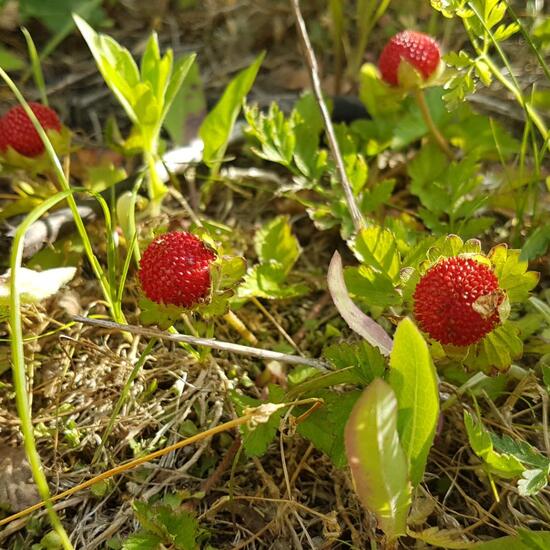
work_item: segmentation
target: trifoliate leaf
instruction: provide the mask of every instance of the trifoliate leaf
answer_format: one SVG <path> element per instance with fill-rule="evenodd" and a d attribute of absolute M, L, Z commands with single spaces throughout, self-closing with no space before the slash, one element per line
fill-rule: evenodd
<path fill-rule="evenodd" d="M 469 413 L 465 410 L 464 415 L 464 421 L 470 444 L 473 450 L 482 460 L 488 471 L 507 479 L 513 478 L 520 475 L 524 472 L 525 468 L 517 458 L 512 455 L 500 453 L 494 450 L 490 433 L 484 427 L 484 426 Z"/>
<path fill-rule="evenodd" d="M 536 272 L 527 271 L 528 266 L 528 262 L 520 259 L 520 250 L 509 250 L 505 244 L 501 244 L 496 246 L 487 254 L 493 265 L 495 273 L 499 280 L 499 285 L 507 292 L 510 302 L 522 302 L 528 299 L 529 293 L 538 283 L 540 275 Z"/>
<path fill-rule="evenodd" d="M 22 303 L 37 303 L 54 295 L 59 289 L 73 278 L 76 272 L 76 267 L 64 267 L 45 270 L 40 272 L 25 268 L 19 268 L 17 271 L 17 289 Z M 10 290 L 11 270 L 8 270 L 4 275 L 0 275 L 0 305 L 9 305 L 10 295 Z"/>
<path fill-rule="evenodd" d="M 383 356 L 378 349 L 364 341 L 356 344 L 341 343 L 332 345 L 324 349 L 323 354 L 337 369 L 344 369 L 350 367 L 355 367 L 355 371 L 361 376 L 363 384 L 367 385 L 376 378 L 383 378 L 386 368 L 386 362 Z"/>
<path fill-rule="evenodd" d="M 484 372 L 490 373 L 496 370 L 504 371 L 510 367 L 514 359 L 520 357 L 523 351 L 523 342 L 519 336 L 519 329 L 510 321 L 508 321 L 497 327 L 479 342 L 473 345 L 468 347 L 464 363 L 467 367 L 473 370 L 480 370 Z"/>
<path fill-rule="evenodd" d="M 401 265 L 400 257 L 396 240 L 392 232 L 380 226 L 371 226 L 360 231 L 352 244 L 352 249 L 359 260 L 363 263 L 385 275 L 392 281 L 397 281 Z"/>
<path fill-rule="evenodd" d="M 243 443 L 246 454 L 250 457 L 263 455 L 276 434 L 280 422 L 280 418 L 284 411 L 281 408 L 273 412 L 267 422 L 260 423 L 253 429 L 247 426 L 241 426 L 240 430 L 243 436 Z M 235 391 L 231 391 L 230 397 L 235 406 L 237 413 L 241 416 L 247 408 L 260 407 L 263 403 L 256 399 L 241 394 Z M 284 399 L 284 392 L 279 386 L 271 385 L 269 388 L 269 399 L 271 403 L 280 404 Z"/>
<path fill-rule="evenodd" d="M 347 461 L 345 456 L 344 439 L 344 431 L 346 422 L 361 392 L 354 391 L 343 394 L 328 390 L 322 390 L 318 396 L 324 400 L 325 405 L 315 411 L 299 424 L 297 429 L 298 433 L 313 443 L 315 447 L 328 455 L 336 467 L 341 468 L 345 467 Z"/>

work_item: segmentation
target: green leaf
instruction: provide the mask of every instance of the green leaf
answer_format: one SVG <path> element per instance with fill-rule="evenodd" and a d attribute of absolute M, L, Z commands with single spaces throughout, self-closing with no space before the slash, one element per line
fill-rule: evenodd
<path fill-rule="evenodd" d="M 397 399 L 391 387 L 381 379 L 376 379 L 367 388 L 355 404 L 345 428 L 345 447 L 357 494 L 365 508 L 376 516 L 379 528 L 383 530 L 390 541 L 406 533 L 408 513 L 411 501 L 411 485 L 409 480 L 407 458 L 400 444 L 397 429 Z"/>
<path fill-rule="evenodd" d="M 344 429 L 352 409 L 360 395 L 359 391 L 348 392 L 343 394 L 327 390 L 318 391 L 318 396 L 324 400 L 324 406 L 311 413 L 297 428 L 298 433 L 313 443 L 316 448 L 326 454 L 337 468 L 344 468 L 347 462 L 344 445 Z"/>
<path fill-rule="evenodd" d="M 26 63 L 20 56 L 14 53 L 3 47 L 0 47 L 0 66 L 7 72 L 20 70 L 25 67 Z"/>
<path fill-rule="evenodd" d="M 49 0 L 45 2 L 42 0 L 19 0 L 19 8 L 20 14 L 23 19 L 27 19 L 33 17 L 40 20 L 52 33 L 61 33 L 67 25 L 71 23 L 72 14 L 81 12 L 82 8 L 88 4 L 91 4 L 90 0 Z M 106 18 L 106 14 L 102 7 L 100 1 L 94 1 L 95 5 L 87 12 L 87 16 L 93 25 L 99 25 L 105 22 Z"/>
<path fill-rule="evenodd" d="M 197 550 L 198 522 L 189 512 L 173 510 L 168 506 L 160 506 L 156 511 L 156 521 L 167 531 L 167 539 L 172 542 L 177 550 Z"/>
<path fill-rule="evenodd" d="M 163 123 L 174 143 L 181 145 L 196 137 L 194 133 L 196 121 L 206 112 L 206 103 L 198 64 L 194 62 L 197 55 L 191 54 L 176 60 L 170 81 L 167 88 L 164 102 Z"/>
<path fill-rule="evenodd" d="M 88 46 L 105 81 L 120 102 L 132 122 L 137 123 L 137 117 L 133 107 L 136 101 L 135 89 L 140 81 L 139 71 L 129 51 L 121 46 L 114 40 L 108 36 L 96 33 L 91 26 L 74 13 L 73 18 Z"/>
<path fill-rule="evenodd" d="M 490 436 L 495 449 L 499 452 L 515 456 L 523 465 L 535 468 L 547 468 L 550 464 L 550 460 L 543 455 L 536 449 L 526 442 L 524 441 L 512 439 L 511 437 L 506 435 L 500 436 L 491 433 Z"/>
<path fill-rule="evenodd" d="M 472 415 L 464 410 L 464 421 L 470 444 L 474 452 L 482 459 L 484 464 L 488 471 L 507 479 L 513 478 L 520 475 L 524 472 L 525 468 L 519 460 L 514 455 L 501 453 L 495 451 L 490 433 L 486 430 L 480 422 L 474 419 Z"/>
<path fill-rule="evenodd" d="M 277 431 L 284 409 L 279 409 L 273 413 L 267 422 L 260 423 L 253 430 L 247 426 L 241 426 L 240 428 L 243 438 L 243 446 L 248 457 L 261 456 L 266 452 L 269 445 L 273 440 Z M 260 406 L 263 402 L 241 394 L 235 391 L 230 391 L 230 397 L 238 414 L 243 415 L 245 409 Z M 278 386 L 270 385 L 269 390 L 269 401 L 273 403 L 281 403 L 284 399 L 284 391 Z"/>
<path fill-rule="evenodd" d="M 182 57 L 177 60 L 171 72 L 170 79 L 167 84 L 166 90 L 164 96 L 164 107 L 162 115 L 162 120 L 164 120 L 168 111 L 171 107 L 175 98 L 179 92 L 182 86 L 185 81 L 190 70 L 193 65 L 197 55 L 193 53 Z M 200 83 L 200 78 L 197 67 L 196 74 Z"/>
<path fill-rule="evenodd" d="M 365 342 L 361 342 L 354 344 L 342 343 L 336 344 L 326 347 L 323 351 L 323 355 L 333 364 L 336 369 L 344 369 L 352 366 L 361 377 L 363 385 L 367 385 L 377 378 L 383 378 L 386 368 L 386 362 L 383 356 L 378 349 Z"/>
<path fill-rule="evenodd" d="M 536 228 L 529 236 L 522 247 L 520 255 L 520 261 L 529 261 L 545 255 L 550 245 L 550 225 L 544 225 Z"/>
<path fill-rule="evenodd" d="M 359 78 L 359 97 L 372 117 L 382 117 L 393 114 L 402 109 L 402 100 L 404 95 L 403 91 L 398 88 L 389 86 L 381 79 L 379 70 L 375 65 L 368 63 L 361 67 Z"/>
<path fill-rule="evenodd" d="M 245 276 L 243 283 L 239 286 L 237 294 L 239 298 L 243 298 L 258 297 L 268 299 L 283 299 L 300 296 L 308 292 L 309 288 L 304 284 L 288 284 L 286 281 L 287 274 L 282 265 L 274 262 L 268 264 L 259 264 L 249 269 Z"/>
<path fill-rule="evenodd" d="M 538 493 L 548 485 L 549 468 L 548 467 L 544 469 L 537 469 L 527 470 L 522 473 L 522 479 L 518 481 L 518 491 L 521 496 L 532 496 Z"/>
<path fill-rule="evenodd" d="M 414 323 L 408 318 L 404 318 L 399 324 L 394 337 L 394 346 L 390 355 L 390 368 L 388 381 L 394 392 L 398 402 L 398 430 L 402 447 L 407 457 L 411 482 L 415 487 L 422 480 L 429 451 L 433 442 L 439 414 L 439 397 L 437 376 L 427 343 Z"/>
<path fill-rule="evenodd" d="M 488 256 L 494 266 L 494 271 L 498 278 L 500 287 L 506 291 L 510 302 L 522 302 L 528 299 L 529 293 L 538 283 L 540 275 L 536 272 L 527 271 L 529 262 L 520 260 L 520 250 L 509 250 L 505 244 L 501 244 L 494 247 L 488 254 Z"/>
<path fill-rule="evenodd" d="M 352 245 L 353 250 L 359 260 L 363 263 L 385 275 L 392 281 L 398 281 L 401 264 L 400 257 L 395 238 L 392 232 L 380 226 L 373 225 L 360 231 Z"/>
<path fill-rule="evenodd" d="M 496 369 L 503 371 L 508 369 L 512 363 L 513 359 L 520 357 L 523 351 L 523 342 L 519 336 L 519 329 L 510 321 L 506 321 L 505 323 L 497 327 L 479 342 L 469 347 L 467 356 L 463 363 L 472 369 L 490 372 Z"/>
<path fill-rule="evenodd" d="M 123 544 L 122 546 L 122 550 L 160 550 L 161 546 L 162 540 L 158 535 L 144 531 L 141 531 L 129 536 Z"/>
<path fill-rule="evenodd" d="M 363 264 L 358 267 L 347 267 L 344 272 L 346 285 L 350 294 L 359 298 L 370 307 L 374 306 L 385 307 L 399 305 L 402 300 L 393 283 L 388 276 L 375 270 L 367 265 Z"/>
<path fill-rule="evenodd" d="M 255 249 L 257 253 L 261 263 L 275 262 L 282 266 L 285 273 L 288 273 L 300 255 L 301 249 L 297 238 L 292 234 L 288 216 L 279 216 L 268 223 L 256 232 L 254 240 Z"/>
<path fill-rule="evenodd" d="M 212 165 L 218 165 L 222 162 L 230 135 L 241 108 L 242 103 L 252 86 L 265 54 L 261 53 L 256 59 L 251 66 L 239 73 L 227 86 L 220 100 L 204 120 L 199 131 L 200 136 L 204 143 L 203 159 L 205 163 Z"/>
<path fill-rule="evenodd" d="M 530 531 L 522 528 L 517 536 L 511 536 L 503 537 L 486 542 L 476 544 L 470 547 L 473 550 L 505 550 L 509 549 L 518 550 L 544 550 L 550 547 L 550 531 Z"/>

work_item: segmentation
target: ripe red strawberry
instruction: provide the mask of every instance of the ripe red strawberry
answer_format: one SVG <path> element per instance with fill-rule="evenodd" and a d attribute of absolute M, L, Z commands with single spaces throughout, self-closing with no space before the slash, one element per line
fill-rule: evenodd
<path fill-rule="evenodd" d="M 25 112 L 22 106 L 19 105 L 12 108 L 6 113 L 2 119 L 2 128 L 5 142 L 20 154 L 29 157 L 35 157 L 41 154 L 44 150 L 44 146 L 39 136 L 30 119 Z M 29 105 L 44 129 L 49 130 L 61 131 L 61 123 L 56 113 L 50 108 L 38 103 L 29 103 Z"/>
<path fill-rule="evenodd" d="M 428 35 L 419 32 L 411 31 L 404 31 L 397 34 L 391 38 L 384 48 L 380 56 L 378 65 L 383 79 L 392 86 L 399 86 L 399 66 L 402 60 L 406 61 L 416 69 L 422 76 L 426 80 L 434 73 L 438 66 L 440 61 L 440 50 L 436 41 Z"/>
<path fill-rule="evenodd" d="M 206 246 L 204 242 L 192 234 L 185 232 L 171 232 L 159 236 L 152 241 L 143 253 L 140 263 L 139 277 L 143 291 L 150 300 L 160 304 L 169 304 L 181 307 L 192 307 L 208 296 L 211 284 L 210 265 L 216 258 L 216 254 Z"/>
<path fill-rule="evenodd" d="M 0 118 L 0 153 L 6 151 L 8 145 L 7 142 L 2 118 Z"/>
<path fill-rule="evenodd" d="M 417 285 L 414 294 L 414 315 L 421 329 L 442 344 L 451 344 L 457 346 L 466 346 L 477 342 L 493 330 L 501 321 L 498 309 L 504 298 L 504 294 L 494 273 L 488 266 L 470 258 L 458 256 L 440 260 L 425 273 Z"/>

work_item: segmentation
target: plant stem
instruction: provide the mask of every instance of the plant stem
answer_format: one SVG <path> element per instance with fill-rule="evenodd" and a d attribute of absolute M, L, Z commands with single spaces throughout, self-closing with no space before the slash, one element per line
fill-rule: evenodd
<path fill-rule="evenodd" d="M 323 98 L 322 90 L 320 81 L 317 61 L 310 41 L 307 32 L 306 26 L 299 5 L 299 0 L 291 0 L 297 25 L 298 35 L 301 41 L 308 70 L 314 94 L 319 107 L 324 124 L 329 146 L 336 164 L 337 170 L 354 227 L 357 232 L 366 225 L 358 206 L 348 177 L 345 168 L 329 113 Z"/>
<path fill-rule="evenodd" d="M 101 441 L 94 454 L 91 462 L 91 466 L 98 460 L 105 443 L 111 432 L 119 413 L 127 399 L 133 382 L 139 373 L 157 340 L 153 337 L 148 343 L 132 370 L 125 383 L 125 384 L 112 412 L 109 422 L 102 436 Z"/>
<path fill-rule="evenodd" d="M 204 346 L 214 349 L 269 360 L 275 360 L 292 364 L 299 364 L 311 366 L 325 372 L 330 369 L 328 364 L 320 360 L 304 357 L 232 343 L 211 338 L 203 338 L 186 335 L 176 334 L 171 334 L 167 332 L 154 329 L 131 325 L 121 324 L 109 321 L 78 316 L 74 316 L 72 320 L 86 324 L 130 333 L 143 335 L 152 338 L 157 338 L 177 342 L 182 342 L 193 345 Z"/>
<path fill-rule="evenodd" d="M 422 115 L 423 119 L 427 126 L 430 133 L 440 148 L 447 156 L 450 160 L 454 160 L 454 155 L 448 143 L 435 124 L 431 115 L 423 90 L 418 87 L 415 91 L 415 98 Z"/>
<path fill-rule="evenodd" d="M 18 272 L 21 264 L 23 248 L 24 236 L 29 226 L 47 211 L 69 195 L 70 191 L 58 193 L 33 210 L 17 229 L 12 246 L 10 262 L 11 273 L 10 282 L 9 322 L 13 380 L 17 410 L 21 425 L 25 452 L 28 459 L 32 474 L 40 495 L 46 505 L 51 525 L 60 538 L 65 550 L 73 550 L 73 547 L 52 505 L 48 483 L 42 467 L 34 436 L 34 428 L 32 420 L 32 409 L 29 402 L 27 386 L 27 377 L 23 344 L 23 335 L 21 315 L 21 305 L 18 284 Z"/>

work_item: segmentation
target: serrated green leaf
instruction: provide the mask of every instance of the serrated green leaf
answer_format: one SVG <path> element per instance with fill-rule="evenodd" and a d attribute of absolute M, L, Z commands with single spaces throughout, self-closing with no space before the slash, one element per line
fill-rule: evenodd
<path fill-rule="evenodd" d="M 407 517 L 411 501 L 411 485 L 409 480 L 407 459 L 400 444 L 397 428 L 397 413 L 398 405 L 396 397 L 390 386 L 380 379 L 376 379 L 363 392 L 354 407 L 345 428 L 345 448 L 356 491 L 364 507 L 376 516 L 379 528 L 383 530 L 388 540 L 392 540 L 406 533 Z"/>
<path fill-rule="evenodd" d="M 162 539 L 158 535 L 144 531 L 140 531 L 130 536 L 124 542 L 122 546 L 122 550 L 160 550 L 162 542 Z"/>
<path fill-rule="evenodd" d="M 166 531 L 167 538 L 174 546 L 178 550 L 196 550 L 198 547 L 196 539 L 198 535 L 198 520 L 188 512 L 174 510 L 167 506 L 159 506 L 156 511 L 156 520 L 161 527 Z"/>
<path fill-rule="evenodd" d="M 287 274 L 290 270 L 298 258 L 301 252 L 301 248 L 297 239 L 292 233 L 288 216 L 280 216 L 275 218 L 258 230 L 255 235 L 254 242 L 255 248 L 261 263 L 275 262 L 283 267 L 283 271 Z"/>
<path fill-rule="evenodd" d="M 548 485 L 549 468 L 545 469 L 537 469 L 527 470 L 522 473 L 522 478 L 518 482 L 518 491 L 521 496 L 532 496 L 538 493 Z"/>
<path fill-rule="evenodd" d="M 386 307 L 394 305 L 399 305 L 401 302 L 401 296 L 397 291 L 393 283 L 388 276 L 373 269 L 364 264 L 356 268 L 356 267 L 346 268 L 344 273 L 346 285 L 350 294 L 361 299 L 370 307 L 375 306 Z"/>
<path fill-rule="evenodd" d="M 396 282 L 398 278 L 401 265 L 400 257 L 396 241 L 392 232 L 380 226 L 373 225 L 360 231 L 352 245 L 353 250 L 358 259 L 363 263 L 374 269 L 384 274 L 391 280 Z"/>
<path fill-rule="evenodd" d="M 439 397 L 437 376 L 427 343 L 418 329 L 409 318 L 404 318 L 399 324 L 394 337 L 394 346 L 390 355 L 390 368 L 388 381 L 394 392 L 398 402 L 398 429 L 401 445 L 409 463 L 409 476 L 414 487 L 422 480 L 429 451 L 432 445 L 439 414 Z"/>
<path fill-rule="evenodd" d="M 519 336 L 519 329 L 510 321 L 508 321 L 497 327 L 479 342 L 469 347 L 467 356 L 463 363 L 469 368 L 475 370 L 480 370 L 486 372 L 493 372 L 495 369 L 503 371 L 508 369 L 512 363 L 513 359 L 520 357 L 523 351 L 523 342 Z"/>
<path fill-rule="evenodd" d="M 548 468 L 550 465 L 550 460 L 529 444 L 527 442 L 513 439 L 509 435 L 500 436 L 491 433 L 490 436 L 495 449 L 499 452 L 515 456 L 523 464 L 532 468 Z"/>
<path fill-rule="evenodd" d="M 336 369 L 342 369 L 352 367 L 361 377 L 363 385 L 367 385 L 377 378 L 383 378 L 386 368 L 386 362 L 383 356 L 378 349 L 365 342 L 361 342 L 356 344 L 338 343 L 327 347 L 323 350 L 323 355 L 333 364 Z"/>
<path fill-rule="evenodd" d="M 261 53 L 250 66 L 239 73 L 227 86 L 220 100 L 204 120 L 199 131 L 199 135 L 204 143 L 203 159 L 205 163 L 212 165 L 218 165 L 222 162 L 229 139 L 244 99 L 250 90 L 253 84 L 265 54 Z"/>
<path fill-rule="evenodd" d="M 392 179 L 390 180 L 384 180 L 375 184 L 374 187 L 369 187 L 368 189 L 364 189 L 360 208 L 363 213 L 369 213 L 374 211 L 382 205 L 388 202 L 392 195 L 396 182 L 397 181 Z"/>
<path fill-rule="evenodd" d="M 539 278 L 539 273 L 527 271 L 528 267 L 528 263 L 520 259 L 520 250 L 510 250 L 504 245 L 497 245 L 489 252 L 488 256 L 494 266 L 494 271 L 498 278 L 500 287 L 506 291 L 510 302 L 522 302 L 527 300 L 530 291 L 538 284 Z"/>
<path fill-rule="evenodd" d="M 469 441 L 473 450 L 483 461 L 489 472 L 496 474 L 504 478 L 509 479 L 517 477 L 523 473 L 525 468 L 519 460 L 514 455 L 496 452 L 493 447 L 493 443 L 490 433 L 484 428 L 482 424 L 478 421 L 468 412 L 464 410 L 464 421 Z"/>
<path fill-rule="evenodd" d="M 250 457 L 263 455 L 274 438 L 279 426 L 280 419 L 285 410 L 279 409 L 272 414 L 268 421 L 257 425 L 253 430 L 246 426 L 241 426 L 240 428 L 243 438 L 243 444 L 246 454 Z M 235 391 L 230 391 L 230 397 L 235 406 L 236 410 L 239 415 L 243 414 L 246 408 L 256 407 L 260 406 L 262 402 L 253 398 L 243 395 Z M 274 385 L 270 385 L 269 390 L 269 400 L 273 403 L 281 403 L 284 399 L 284 391 L 279 387 Z"/>
<path fill-rule="evenodd" d="M 141 311 L 140 316 L 141 322 L 145 325 L 157 325 L 162 329 L 167 329 L 172 326 L 177 319 L 181 316 L 183 309 L 172 305 L 164 305 L 158 304 L 142 296 L 139 301 L 139 306 Z"/>
<path fill-rule="evenodd" d="M 320 390 L 317 395 L 324 400 L 324 406 L 316 410 L 297 426 L 298 433 L 313 443 L 316 448 L 326 454 L 337 468 L 343 468 L 347 464 L 344 446 L 344 428 L 352 409 L 360 395 L 359 391 L 348 392 L 343 394 L 327 390 Z"/>

